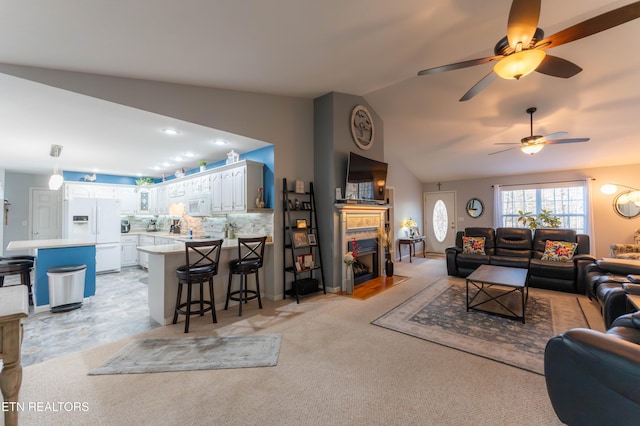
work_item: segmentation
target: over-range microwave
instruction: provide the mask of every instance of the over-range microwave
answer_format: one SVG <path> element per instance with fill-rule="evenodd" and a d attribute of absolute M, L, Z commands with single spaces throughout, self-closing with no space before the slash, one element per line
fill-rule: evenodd
<path fill-rule="evenodd" d="M 210 198 L 204 196 L 200 196 L 189 199 L 186 205 L 187 214 L 190 216 L 209 216 L 211 211 Z"/>

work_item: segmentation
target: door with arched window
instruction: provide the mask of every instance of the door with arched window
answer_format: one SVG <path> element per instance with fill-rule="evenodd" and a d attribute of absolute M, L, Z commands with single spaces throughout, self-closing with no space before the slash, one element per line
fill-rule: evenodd
<path fill-rule="evenodd" d="M 455 245 L 456 227 L 456 207 L 455 209 L 456 192 L 441 191 L 439 192 L 425 193 L 424 198 L 425 235 L 426 237 L 427 251 L 433 253 L 444 253 L 446 248 Z"/>

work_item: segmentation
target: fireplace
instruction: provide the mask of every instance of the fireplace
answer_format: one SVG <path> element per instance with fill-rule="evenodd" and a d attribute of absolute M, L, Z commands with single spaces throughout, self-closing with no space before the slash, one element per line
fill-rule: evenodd
<path fill-rule="evenodd" d="M 378 264 L 379 260 L 378 251 L 378 243 L 377 238 L 369 238 L 367 239 L 355 240 L 358 250 L 356 261 L 352 267 L 354 275 L 354 286 L 370 280 L 379 276 L 379 268 Z M 355 242 L 351 241 L 348 244 L 347 251 L 353 251 Z"/>
<path fill-rule="evenodd" d="M 335 249 L 341 255 L 336 257 L 336 265 L 340 274 L 337 278 L 341 285 L 342 292 L 347 290 L 346 273 L 347 265 L 342 261 L 342 253 L 352 250 L 351 242 L 356 239 L 358 246 L 358 252 L 357 260 L 365 266 L 361 271 L 361 265 L 358 265 L 358 269 L 354 268 L 354 286 L 382 275 L 382 268 L 384 264 L 383 253 L 378 244 L 378 238 L 384 230 L 385 216 L 388 206 L 355 204 L 341 204 L 336 206 L 340 217 L 340 231 L 336 238 Z"/>

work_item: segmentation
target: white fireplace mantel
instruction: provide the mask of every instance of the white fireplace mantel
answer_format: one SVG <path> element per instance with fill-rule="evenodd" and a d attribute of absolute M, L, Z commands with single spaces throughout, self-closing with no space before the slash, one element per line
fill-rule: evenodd
<path fill-rule="evenodd" d="M 337 204 L 336 207 L 340 217 L 340 224 L 339 253 L 346 253 L 348 242 L 355 238 L 356 240 L 372 238 L 377 238 L 384 232 L 385 222 L 385 214 L 390 206 L 384 205 L 352 204 Z M 384 254 L 384 250 L 378 250 L 378 276 L 383 276 Z M 342 256 L 340 256 L 341 269 L 342 273 L 341 277 L 342 291 L 346 291 L 346 266 L 342 260 Z"/>

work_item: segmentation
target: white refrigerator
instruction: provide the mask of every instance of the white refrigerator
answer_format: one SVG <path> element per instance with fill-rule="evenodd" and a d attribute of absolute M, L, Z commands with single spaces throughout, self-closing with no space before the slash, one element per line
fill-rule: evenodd
<path fill-rule="evenodd" d="M 77 238 L 95 241 L 96 245 L 96 272 L 120 271 L 121 265 L 120 257 L 121 253 L 120 234 L 121 208 L 120 200 L 108 199 L 79 198 L 64 201 L 64 214 L 63 233 L 64 237 L 73 239 Z"/>

